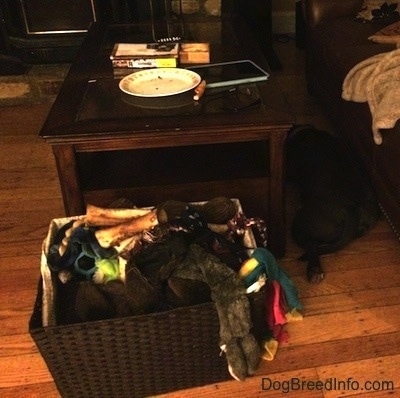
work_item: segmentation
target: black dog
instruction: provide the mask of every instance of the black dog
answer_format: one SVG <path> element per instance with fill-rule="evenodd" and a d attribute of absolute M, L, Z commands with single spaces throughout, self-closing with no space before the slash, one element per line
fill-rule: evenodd
<path fill-rule="evenodd" d="M 296 183 L 299 187 L 301 202 L 301 208 L 296 211 L 293 222 L 291 231 L 294 241 L 305 250 L 305 254 L 300 259 L 308 261 L 307 275 L 309 282 L 320 282 L 325 276 L 319 259 L 320 255 L 337 251 L 354 239 L 363 235 L 375 224 L 379 217 L 380 211 L 376 197 L 360 165 L 356 163 L 347 148 L 337 139 L 327 132 L 320 131 L 311 126 L 304 126 L 293 129 L 289 135 L 286 145 L 287 153 L 287 181 Z"/>

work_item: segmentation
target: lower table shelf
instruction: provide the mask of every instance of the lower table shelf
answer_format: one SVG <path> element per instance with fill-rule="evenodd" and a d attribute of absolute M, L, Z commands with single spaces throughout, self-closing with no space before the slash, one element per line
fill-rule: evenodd
<path fill-rule="evenodd" d="M 225 181 L 256 177 L 261 178 L 267 178 L 269 160 L 268 155 L 268 142 L 264 141 L 252 142 L 214 144 L 190 146 L 110 151 L 88 152 L 77 153 L 80 185 L 82 190 L 86 191 L 132 187 L 146 187 L 185 184 L 196 182 Z"/>

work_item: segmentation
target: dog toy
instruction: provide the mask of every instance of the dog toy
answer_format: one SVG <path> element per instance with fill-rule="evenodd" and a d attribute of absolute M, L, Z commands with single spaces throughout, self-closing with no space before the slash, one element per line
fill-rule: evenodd
<path fill-rule="evenodd" d="M 255 338 L 250 332 L 252 325 L 250 311 L 250 305 L 242 282 L 235 271 L 231 269 L 223 263 L 215 256 L 207 252 L 199 246 L 195 244 L 190 246 L 188 254 L 185 259 L 176 270 L 173 275 L 181 278 L 194 279 L 207 283 L 211 292 L 211 298 L 215 302 L 220 324 L 220 349 L 225 353 L 230 374 L 237 380 L 242 380 L 256 372 L 259 363 L 260 353 L 260 348 Z"/>
<path fill-rule="evenodd" d="M 278 348 L 279 342 L 282 338 L 282 325 L 291 322 L 302 320 L 303 317 L 298 310 L 303 308 L 298 298 L 298 292 L 292 281 L 279 265 L 271 252 L 264 248 L 256 248 L 249 259 L 244 262 L 239 272 L 239 276 L 243 281 L 248 293 L 259 290 L 263 285 L 267 284 L 266 295 L 266 301 L 267 305 L 266 314 L 269 333 L 265 336 L 264 347 L 265 351 L 262 355 L 263 359 L 272 360 L 275 356 Z"/>
<path fill-rule="evenodd" d="M 260 348 L 255 338 L 251 333 L 252 324 L 250 313 L 250 304 L 242 282 L 238 276 L 238 274 L 216 256 L 208 252 L 202 247 L 197 244 L 192 243 L 193 231 L 189 233 L 180 230 L 170 234 L 166 239 L 148 246 L 130 260 L 127 266 L 128 272 L 136 268 L 155 290 L 157 296 L 162 296 L 166 287 L 174 293 L 175 297 L 182 299 L 189 303 L 193 302 L 196 298 L 187 297 L 187 289 L 183 288 L 185 280 L 189 286 L 204 286 L 205 297 L 209 296 L 216 306 L 220 328 L 220 346 L 226 357 L 230 374 L 237 380 L 243 380 L 248 376 L 254 374 L 258 366 L 260 357 Z M 195 218 L 195 225 L 200 221 Z"/>
<path fill-rule="evenodd" d="M 64 270 L 70 270 L 82 275 L 87 279 L 91 278 L 95 272 L 96 268 L 96 260 L 105 259 L 111 259 L 116 257 L 117 253 L 114 248 L 104 248 L 100 246 L 95 236 L 95 230 L 91 228 L 86 228 L 80 224 L 78 225 L 71 221 L 61 228 L 58 232 L 49 250 L 48 259 L 49 266 L 52 271 L 57 272 Z"/>
<path fill-rule="evenodd" d="M 278 281 L 284 290 L 286 301 L 290 311 L 297 309 L 302 309 L 302 306 L 298 298 L 298 293 L 296 288 L 292 281 L 285 272 L 278 264 L 276 259 L 272 253 L 268 249 L 262 248 L 256 248 L 251 255 L 250 259 L 246 260 L 243 264 L 238 274 L 243 278 L 244 278 L 245 284 L 254 283 L 254 279 L 259 276 L 263 272 L 270 281 Z"/>

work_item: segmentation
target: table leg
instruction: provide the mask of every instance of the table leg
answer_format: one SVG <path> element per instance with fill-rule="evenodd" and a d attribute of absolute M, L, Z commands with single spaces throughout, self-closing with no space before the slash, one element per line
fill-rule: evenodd
<path fill-rule="evenodd" d="M 83 214 L 85 210 L 84 199 L 80 188 L 79 181 L 78 170 L 76 162 L 75 150 L 73 145 L 53 145 L 52 148 L 56 163 L 64 204 L 66 216 L 70 216 Z"/>
<path fill-rule="evenodd" d="M 285 253 L 286 241 L 286 211 L 285 188 L 285 152 L 284 147 L 287 134 L 287 130 L 281 130 L 276 133 L 269 135 L 269 184 L 269 205 L 268 237 L 268 246 L 271 251 L 277 257 L 283 257 Z"/>

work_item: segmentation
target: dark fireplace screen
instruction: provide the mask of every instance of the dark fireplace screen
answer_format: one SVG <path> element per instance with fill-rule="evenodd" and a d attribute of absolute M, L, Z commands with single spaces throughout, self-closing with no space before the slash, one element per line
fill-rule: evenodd
<path fill-rule="evenodd" d="M 38 63 L 47 63 L 70 62 L 74 57 L 91 23 L 95 21 L 113 23 L 122 23 L 141 20 L 164 19 L 166 11 L 171 5 L 170 0 L 0 0 L 0 56 L 4 55 L 14 57 L 27 64 Z"/>
<path fill-rule="evenodd" d="M 20 0 L 22 8 L 22 12 L 26 31 L 27 34 L 45 34 L 82 32 L 87 30 L 91 22 L 96 21 L 96 14 L 93 0 L 62 0 Z"/>

